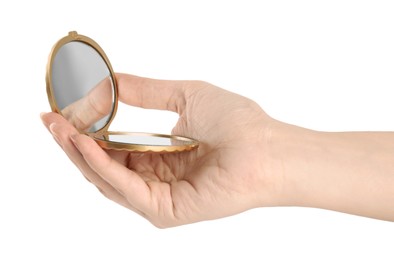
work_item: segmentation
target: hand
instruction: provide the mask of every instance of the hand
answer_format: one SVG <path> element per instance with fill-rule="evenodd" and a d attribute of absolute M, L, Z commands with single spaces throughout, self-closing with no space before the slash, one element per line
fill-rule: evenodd
<path fill-rule="evenodd" d="M 95 185 L 108 198 L 136 212 L 159 227 L 168 227 L 227 216 L 260 206 L 276 205 L 280 197 L 281 175 L 275 175 L 271 169 L 265 147 L 269 143 L 270 127 L 277 122 L 267 116 L 257 104 L 246 98 L 224 90 L 204 82 L 196 81 L 170 81 L 149 79 L 123 74 L 117 74 L 120 101 L 130 105 L 153 109 L 169 110 L 179 113 L 179 119 L 171 134 L 191 137 L 200 141 L 200 147 L 195 151 L 171 154 L 142 154 L 111 150 L 103 150 L 90 138 L 79 133 L 73 125 L 57 113 L 43 114 L 42 120 L 67 155 L 78 167 L 86 178 Z"/>
<path fill-rule="evenodd" d="M 289 205 L 322 208 L 381 219 L 394 221 L 394 163 L 394 132 L 358 132 L 336 133 L 318 132 L 279 122 L 269 117 L 253 101 L 203 82 L 195 81 L 163 81 L 118 74 L 119 98 L 125 103 L 146 108 L 170 110 L 178 113 L 180 117 L 172 133 L 191 137 L 200 141 L 200 147 L 190 152 L 171 154 L 144 154 L 103 150 L 89 137 L 79 134 L 75 127 L 59 114 L 49 113 L 42 116 L 43 121 L 66 153 L 88 180 L 94 184 L 108 198 L 138 213 L 159 227 L 167 227 L 223 217 L 256 207 Z"/>

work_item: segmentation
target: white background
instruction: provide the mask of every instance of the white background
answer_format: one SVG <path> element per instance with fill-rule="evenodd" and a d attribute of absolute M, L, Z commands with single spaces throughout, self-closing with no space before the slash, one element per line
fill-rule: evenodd
<path fill-rule="evenodd" d="M 394 6 L 390 1 L 126 1 L 48 1 L 1 1 L 0 6 L 1 130 L 0 207 L 0 259 L 168 259 L 394 259 L 394 223 L 386 222 L 316 209 L 294 208 L 264 208 L 252 210 L 232 217 L 163 230 L 157 229 L 137 215 L 107 200 L 88 183 L 52 139 L 39 120 L 39 112 L 49 110 L 45 89 L 45 67 L 50 49 L 57 40 L 73 30 L 93 38 L 104 48 L 115 70 L 154 78 L 177 79 L 201 79 L 254 99 L 272 116 L 287 122 L 318 130 L 333 131 L 362 130 L 394 130 L 393 110 L 394 64 Z M 169 132 L 176 118 L 172 113 L 132 110 L 121 106 L 112 129 Z"/>

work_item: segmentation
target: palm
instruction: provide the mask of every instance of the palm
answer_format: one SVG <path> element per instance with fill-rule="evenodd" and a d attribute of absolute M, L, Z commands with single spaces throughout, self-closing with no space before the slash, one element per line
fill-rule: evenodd
<path fill-rule="evenodd" d="M 228 92 L 223 95 L 223 91 L 218 89 L 208 89 L 214 93 L 208 93 L 203 89 L 198 92 L 194 92 L 185 109 L 180 115 L 180 120 L 173 130 L 173 134 L 191 136 L 202 141 L 199 149 L 188 153 L 164 154 L 143 154 L 137 155 L 133 153 L 110 151 L 110 155 L 129 169 L 138 174 L 150 188 L 151 196 L 151 202 L 154 206 L 156 217 L 165 217 L 182 222 L 196 221 L 202 218 L 211 218 L 218 217 L 213 213 L 218 209 L 217 201 L 242 199 L 245 190 L 240 189 L 240 183 L 248 179 L 246 175 L 239 174 L 238 170 L 242 164 L 240 150 L 246 150 L 250 149 L 245 141 L 251 133 L 244 133 L 244 129 L 250 129 L 249 125 L 261 121 L 262 111 L 256 107 L 250 105 L 250 101 Z M 219 92 L 217 105 L 208 104 L 211 100 L 204 100 L 204 96 L 211 96 Z M 234 109 L 234 102 L 239 103 L 232 112 L 225 103 L 221 103 L 220 99 L 230 104 Z M 234 211 L 246 209 L 248 205 L 244 205 Z M 224 187 L 231 188 L 232 192 L 224 191 Z M 201 125 L 201 118 L 205 119 Z M 207 207 L 213 210 L 206 211 Z M 236 212 L 227 212 L 228 215 Z M 217 110 L 213 114 L 212 110 Z"/>

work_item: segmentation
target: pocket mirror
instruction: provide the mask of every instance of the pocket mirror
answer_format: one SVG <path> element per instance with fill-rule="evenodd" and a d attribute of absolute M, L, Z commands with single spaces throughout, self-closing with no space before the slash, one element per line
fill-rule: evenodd
<path fill-rule="evenodd" d="M 187 137 L 161 134 L 108 131 L 109 127 L 116 114 L 118 101 L 118 92 L 115 74 L 105 53 L 95 41 L 74 31 L 56 43 L 49 56 L 46 75 L 47 92 L 52 111 L 59 113 L 79 130 L 92 138 L 103 148 L 139 152 L 153 152 L 160 153 L 188 151 L 198 147 L 198 141 Z"/>

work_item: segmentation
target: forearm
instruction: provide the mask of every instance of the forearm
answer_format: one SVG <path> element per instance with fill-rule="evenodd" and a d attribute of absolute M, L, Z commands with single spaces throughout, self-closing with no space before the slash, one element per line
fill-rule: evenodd
<path fill-rule="evenodd" d="M 272 136 L 271 145 L 273 163 L 283 180 L 282 198 L 280 203 L 284 205 L 290 205 L 322 208 L 370 217 L 394 221 L 394 132 L 359 132 L 333 133 L 317 132 L 283 124 Z"/>

